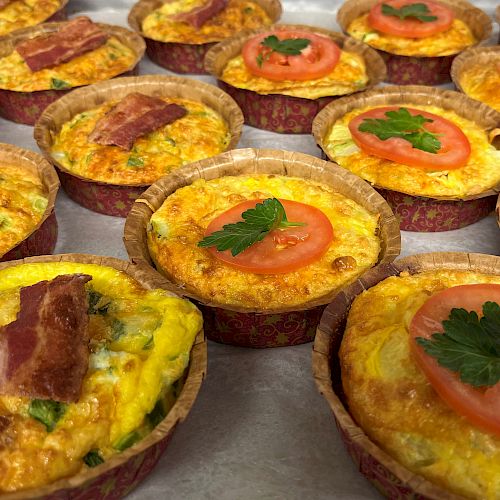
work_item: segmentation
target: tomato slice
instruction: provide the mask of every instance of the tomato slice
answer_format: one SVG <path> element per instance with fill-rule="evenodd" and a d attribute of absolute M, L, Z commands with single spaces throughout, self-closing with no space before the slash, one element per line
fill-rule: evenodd
<path fill-rule="evenodd" d="M 376 4 L 371 9 L 368 18 L 369 25 L 373 28 L 384 33 L 409 38 L 425 38 L 447 30 L 451 26 L 455 16 L 453 11 L 447 7 L 436 2 L 425 0 L 386 0 Z M 398 9 L 407 5 L 419 3 L 427 5 L 430 15 L 438 17 L 435 21 L 424 22 L 417 19 L 409 17 L 404 19 L 390 15 L 386 15 L 382 13 L 382 5 L 385 4 Z"/>
<path fill-rule="evenodd" d="M 271 231 L 262 241 L 256 243 L 237 255 L 233 257 L 230 250 L 220 252 L 214 247 L 207 248 L 216 258 L 236 268 L 257 274 L 277 274 L 290 272 L 307 265 L 319 259 L 327 250 L 333 238 L 333 228 L 327 216 L 318 208 L 298 202 L 287 200 L 280 200 L 284 207 L 289 222 L 304 222 L 305 226 L 293 227 Z M 243 220 L 241 214 L 247 210 L 253 208 L 264 200 L 250 200 L 239 204 L 223 213 L 211 222 L 205 232 L 205 236 L 222 229 L 224 225 L 238 222 Z"/>
<path fill-rule="evenodd" d="M 242 48 L 242 56 L 246 66 L 252 74 L 276 81 L 291 80 L 304 81 L 323 77 L 330 73 L 338 62 L 341 53 L 340 49 L 333 40 L 326 36 L 298 30 L 281 30 L 259 34 L 249 39 Z M 310 44 L 302 50 L 300 55 L 287 55 L 276 52 L 271 52 L 271 49 L 262 45 L 264 39 L 272 35 L 277 36 L 279 40 L 303 38 L 310 40 Z M 262 57 L 262 62 L 260 66 L 258 62 Z"/>
<path fill-rule="evenodd" d="M 437 360 L 426 353 L 422 347 L 418 345 L 414 339 L 418 337 L 430 338 L 432 334 L 443 331 L 442 321 L 448 318 L 452 308 L 461 308 L 481 314 L 483 304 L 488 301 L 500 303 L 500 285 L 494 284 L 476 284 L 458 286 L 447 289 L 434 295 L 417 311 L 410 324 L 411 350 L 418 365 L 426 375 L 433 387 L 442 399 L 454 410 L 465 417 L 478 427 L 482 429 L 500 436 L 500 382 L 489 388 L 476 388 L 460 381 L 458 374 L 438 364 Z"/>
<path fill-rule="evenodd" d="M 357 116 L 349 122 L 348 126 L 354 140 L 361 149 L 368 154 L 394 161 L 401 164 L 436 171 L 457 169 L 466 165 L 471 153 L 470 142 L 461 130 L 453 123 L 437 115 L 421 110 L 406 107 L 412 116 L 421 115 L 434 121 L 423 124 L 424 128 L 430 132 L 437 134 L 441 147 L 437 153 L 430 153 L 413 147 L 411 143 L 403 138 L 393 137 L 386 140 L 381 140 L 374 134 L 367 132 L 361 132 L 358 128 L 365 118 L 378 118 L 387 119 L 385 113 L 389 111 L 396 111 L 402 106 L 390 106 L 385 107 L 375 108 Z"/>

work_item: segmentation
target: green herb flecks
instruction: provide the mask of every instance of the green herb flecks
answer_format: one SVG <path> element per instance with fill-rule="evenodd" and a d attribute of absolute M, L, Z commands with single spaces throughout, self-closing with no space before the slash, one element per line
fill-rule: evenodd
<path fill-rule="evenodd" d="M 432 15 L 426 4 L 422 3 L 415 3 L 413 4 L 409 4 L 404 6 L 399 9 L 393 7 L 387 4 L 382 4 L 381 11 L 383 15 L 389 16 L 393 16 L 397 17 L 402 20 L 405 20 L 407 18 L 413 18 L 418 20 L 422 22 L 431 22 L 437 20 L 439 17 Z"/>
<path fill-rule="evenodd" d="M 87 453 L 83 458 L 84 463 L 89 467 L 95 467 L 103 463 L 104 463 L 104 459 L 100 456 L 99 451 L 99 450 L 95 449 L 97 450 L 92 450 Z"/>
<path fill-rule="evenodd" d="M 154 346 L 154 337 L 152 334 L 151 337 L 147 340 L 145 344 L 143 345 L 142 350 L 151 350 Z"/>
<path fill-rule="evenodd" d="M 140 432 L 134 431 L 119 439 L 112 447 L 119 451 L 123 451 L 128 448 L 135 444 L 136 442 L 140 440 L 141 437 L 139 433 Z"/>
<path fill-rule="evenodd" d="M 132 167 L 143 167 L 144 165 L 144 161 L 142 158 L 135 156 L 131 156 L 128 158 L 127 165 L 127 166 Z"/>
<path fill-rule="evenodd" d="M 66 404 L 50 400 L 35 399 L 31 401 L 28 411 L 30 416 L 44 424 L 48 432 L 52 432 L 54 429 L 57 423 L 62 417 L 67 410 L 67 406 Z"/>
<path fill-rule="evenodd" d="M 146 418 L 152 428 L 156 427 L 161 421 L 165 418 L 166 414 L 164 403 L 160 398 L 153 409 L 150 413 L 146 415 Z"/>
<path fill-rule="evenodd" d="M 441 142 L 437 139 L 437 135 L 424 128 L 424 124 L 433 122 L 434 121 L 421 115 L 413 115 L 405 108 L 400 108 L 396 111 L 388 111 L 384 114 L 388 119 L 372 118 L 364 119 L 362 123 L 358 126 L 359 131 L 371 133 L 375 135 L 380 139 L 384 141 L 390 138 L 395 137 L 404 139 L 411 143 L 413 147 L 430 153 L 437 153 L 441 147 Z"/>
<path fill-rule="evenodd" d="M 100 293 L 94 290 L 88 290 L 87 294 L 89 307 L 88 310 L 88 315 L 95 315 L 97 314 L 102 315 L 106 315 L 108 311 L 111 301 Z"/>
<path fill-rule="evenodd" d="M 63 80 L 62 80 L 55 78 L 51 78 L 51 89 L 61 90 L 63 89 L 67 89 L 71 88 L 71 84 Z"/>
<path fill-rule="evenodd" d="M 475 311 L 468 312 L 464 309 L 455 308 L 451 310 L 448 320 L 442 321 L 444 332 L 432 334 L 431 339 L 417 337 L 416 342 L 423 347 L 426 353 L 435 358 L 440 365 L 459 373 L 461 381 L 476 387 L 485 386 L 492 386 L 500 381 L 500 306 L 494 302 L 486 302 L 482 307 L 483 315 L 480 319 Z"/>
<path fill-rule="evenodd" d="M 260 203 L 256 204 L 255 208 L 249 209 L 242 213 L 243 221 L 235 223 L 224 225 L 222 230 L 217 231 L 207 236 L 197 244 L 201 247 L 209 247 L 214 246 L 220 251 L 231 249 L 231 253 L 234 257 L 256 243 L 263 240 L 268 233 L 275 229 L 284 229 L 289 227 L 304 226 L 305 223 L 288 221 L 284 207 L 278 199 L 274 198 L 269 198 Z"/>
<path fill-rule="evenodd" d="M 311 41 L 308 39 L 303 38 L 279 40 L 277 36 L 273 35 L 269 35 L 260 44 L 270 50 L 264 54 L 259 54 L 256 59 L 259 67 L 261 67 L 263 63 L 268 60 L 273 52 L 277 52 L 286 55 L 300 55 L 303 49 L 304 49 L 310 45 Z"/>
<path fill-rule="evenodd" d="M 111 337 L 113 341 L 117 341 L 119 339 L 124 335 L 125 335 L 125 326 L 123 322 L 115 318 L 111 324 Z"/>

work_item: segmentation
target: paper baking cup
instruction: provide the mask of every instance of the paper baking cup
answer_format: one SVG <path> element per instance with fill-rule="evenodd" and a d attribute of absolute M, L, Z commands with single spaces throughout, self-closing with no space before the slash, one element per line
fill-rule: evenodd
<path fill-rule="evenodd" d="M 454 59 L 451 69 L 451 77 L 456 87 L 473 99 L 475 98 L 466 93 L 461 84 L 462 78 L 464 73 L 471 65 L 486 66 L 495 62 L 500 65 L 500 45 L 495 46 L 479 47 L 469 49 L 463 52 Z"/>
<path fill-rule="evenodd" d="M 371 270 L 336 296 L 332 303 L 326 308 L 317 331 L 313 349 L 312 364 L 314 376 L 317 388 L 327 401 L 334 415 L 337 427 L 348 451 L 360 471 L 381 493 L 389 498 L 405 500 L 425 499 L 442 500 L 465 500 L 460 496 L 456 495 L 428 481 L 422 476 L 413 473 L 404 467 L 372 441 L 356 423 L 350 414 L 342 388 L 341 375 L 338 354 L 351 304 L 358 295 L 388 277 L 399 275 L 403 270 L 412 274 L 437 269 L 454 269 L 500 275 L 500 257 L 480 254 L 452 253 L 431 253 L 407 257 Z"/>
<path fill-rule="evenodd" d="M 334 186 L 336 191 L 353 200 L 373 213 L 380 213 L 379 232 L 382 244 L 378 262 L 391 262 L 400 252 L 400 235 L 397 221 L 386 202 L 364 181 L 338 166 L 305 154 L 277 150 L 257 149 L 240 149 L 227 152 L 216 157 L 191 164 L 159 180 L 148 189 L 134 205 L 127 218 L 124 237 L 125 246 L 132 262 L 152 268 L 154 264 L 148 250 L 146 229 L 153 213 L 160 208 L 166 198 L 180 188 L 202 178 L 208 180 L 224 176 L 264 173 L 300 177 Z M 172 282 L 172 286 L 201 306 L 204 317 L 206 335 L 217 342 L 250 347 L 274 347 L 301 344 L 312 340 L 321 312 L 336 292 L 294 308 L 282 308 L 264 311 L 243 307 L 229 307 L 222 303 L 212 302 L 208 303 L 196 295 L 187 291 L 188 286 L 182 288 Z"/>
<path fill-rule="evenodd" d="M 415 104 L 440 106 L 444 109 L 451 110 L 479 125 L 489 132 L 500 126 L 500 114 L 491 108 L 458 92 L 420 86 L 389 86 L 371 90 L 351 97 L 347 97 L 337 101 L 320 112 L 314 121 L 313 134 L 319 146 L 331 161 L 335 161 L 334 157 L 329 155 L 324 144 L 325 139 L 335 121 L 355 109 L 371 105 L 375 106 L 392 105 L 406 105 Z M 390 190 L 378 185 L 374 186 L 388 202 L 395 214 L 400 220 L 402 230 L 424 232 L 435 232 L 461 228 L 473 223 L 489 214 L 494 208 L 500 188 L 500 184 L 491 189 L 475 195 L 459 197 L 430 197 Z"/>
<path fill-rule="evenodd" d="M 129 184 L 117 185 L 88 179 L 72 173 L 50 155 L 54 138 L 64 124 L 70 120 L 77 114 L 100 105 L 109 100 L 119 100 L 134 91 L 157 97 L 166 96 L 184 98 L 203 103 L 218 112 L 227 123 L 231 134 L 228 150 L 236 147 L 242 131 L 243 117 L 236 103 L 227 95 L 215 86 L 198 81 L 186 78 L 155 75 L 115 79 L 79 89 L 53 103 L 45 110 L 35 126 L 34 137 L 44 155 L 58 170 L 62 185 L 70 198 L 85 207 L 99 213 L 123 217 L 127 215 L 134 201 L 150 184 Z"/>
<path fill-rule="evenodd" d="M 29 125 L 33 125 L 47 106 L 66 94 L 73 91 L 73 89 L 61 90 L 48 90 L 28 92 L 22 92 L 0 89 L 0 116 L 8 120 Z M 137 59 L 120 75 L 133 74 L 137 71 L 136 66 L 144 54 L 145 44 L 141 37 L 134 32 L 118 26 L 96 23 L 100 27 L 109 34 L 117 38 L 135 52 Z M 5 57 L 12 53 L 17 43 L 23 40 L 35 37 L 45 33 L 51 33 L 59 30 L 61 23 L 47 23 L 36 26 L 19 30 L 8 36 L 0 39 L 0 58 Z"/>
<path fill-rule="evenodd" d="M 4 144 L 0 143 L 0 163 L 13 164 L 32 173 L 37 173 L 44 187 L 44 193 L 48 200 L 48 204 L 40 221 L 22 241 L 2 255 L 0 255 L 0 262 L 27 257 L 53 253 L 57 239 L 57 222 L 55 212 L 55 203 L 57 194 L 59 187 L 59 180 L 55 171 L 51 164 L 46 161 L 42 156 L 31 151 L 19 148 L 9 144 Z"/>
<path fill-rule="evenodd" d="M 500 26 L 500 5 L 498 5 L 495 12 L 496 17 L 496 21 Z M 499 36 L 498 41 L 500 45 L 500 33 L 499 31 Z"/>
<path fill-rule="evenodd" d="M 114 456 L 102 464 L 70 477 L 58 480 L 48 485 L 34 489 L 23 490 L 13 493 L 0 493 L 0 500 L 42 499 L 47 500 L 76 499 L 81 500 L 114 500 L 123 497 L 135 488 L 153 469 L 169 442 L 176 427 L 185 420 L 193 405 L 206 374 L 207 366 L 207 346 L 202 329 L 196 338 L 190 354 L 190 362 L 186 372 L 182 389 L 176 401 L 163 421 L 146 437 L 125 451 Z M 140 268 L 126 261 L 114 258 L 82 254 L 64 254 L 51 256 L 36 257 L 0 264 L 0 270 L 25 263 L 46 262 L 75 262 L 108 266 L 123 272 L 135 279 L 143 287 L 149 290 L 159 288 L 173 292 L 170 283 L 157 273 L 145 268 Z"/>
<path fill-rule="evenodd" d="M 451 81 L 450 73 L 451 65 L 456 54 L 445 56 L 429 57 L 407 56 L 398 55 L 376 49 L 383 58 L 387 67 L 387 82 L 402 85 L 436 85 L 446 83 Z M 475 45 L 485 42 L 492 34 L 492 24 L 488 15 L 465 0 L 439 0 L 440 3 L 444 4 L 454 12 L 457 18 L 463 21 L 468 25 L 477 41 Z M 347 33 L 348 28 L 352 21 L 369 11 L 380 0 L 347 0 L 338 11 L 337 20 L 343 31 Z"/>
<path fill-rule="evenodd" d="M 499 195 L 496 206 L 496 214 L 497 222 L 500 228 L 500 195 Z"/>
<path fill-rule="evenodd" d="M 204 65 L 204 59 L 207 52 L 210 48 L 214 46 L 217 42 L 198 44 L 167 42 L 158 41 L 147 37 L 142 31 L 143 20 L 154 10 L 162 6 L 166 0 L 141 0 L 132 7 L 128 17 L 128 23 L 135 31 L 139 32 L 146 42 L 146 52 L 149 58 L 155 63 L 173 72 L 184 74 L 207 74 Z M 272 23 L 277 22 L 281 16 L 282 8 L 279 0 L 252 0 L 264 9 L 271 19 Z"/>
<path fill-rule="evenodd" d="M 207 71 L 218 79 L 219 86 L 235 99 L 242 110 L 245 118 L 245 123 L 254 127 L 280 133 L 310 133 L 314 117 L 323 107 L 340 96 L 323 97 L 316 99 L 309 99 L 276 94 L 263 95 L 253 91 L 235 87 L 221 80 L 221 75 L 229 60 L 239 55 L 245 42 L 252 36 L 258 33 L 274 30 L 299 30 L 326 35 L 332 39 L 342 49 L 359 55 L 364 59 L 369 80 L 367 86 L 359 90 L 363 90 L 373 87 L 385 79 L 386 69 L 383 60 L 375 51 L 364 44 L 342 34 L 319 28 L 300 25 L 285 25 L 281 24 L 249 32 L 245 32 L 224 41 L 209 50 L 205 59 L 205 67 Z"/>

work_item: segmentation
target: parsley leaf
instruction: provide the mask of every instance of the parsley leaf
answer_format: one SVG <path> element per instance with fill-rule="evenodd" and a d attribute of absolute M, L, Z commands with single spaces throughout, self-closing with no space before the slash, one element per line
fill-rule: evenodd
<path fill-rule="evenodd" d="M 63 80 L 58 79 L 56 78 L 52 78 L 51 81 L 51 88 L 54 89 L 58 90 L 71 88 L 71 84 Z"/>
<path fill-rule="evenodd" d="M 220 251 L 231 249 L 231 253 L 234 257 L 255 243 L 263 240 L 266 235 L 274 229 L 300 226 L 304 226 L 306 223 L 294 222 L 288 222 L 285 210 L 283 206 L 279 200 L 275 198 L 269 198 L 260 203 L 256 204 L 255 208 L 249 209 L 242 213 L 243 221 L 224 225 L 222 230 L 216 231 L 206 237 L 198 243 L 198 247 L 209 247 L 214 246 Z"/>
<path fill-rule="evenodd" d="M 54 429 L 57 423 L 64 414 L 67 408 L 66 404 L 50 400 L 33 399 L 30 404 L 28 411 L 28 415 L 44 424 L 48 432 L 52 432 Z"/>
<path fill-rule="evenodd" d="M 104 459 L 100 456 L 99 450 L 90 450 L 83 458 L 84 463 L 89 467 L 95 467 L 103 463 L 104 463 Z"/>
<path fill-rule="evenodd" d="M 382 4 L 381 11 L 383 15 L 392 16 L 398 17 L 399 19 L 403 20 L 409 17 L 414 18 L 422 22 L 430 22 L 434 21 L 438 19 L 438 17 L 433 15 L 428 15 L 431 13 L 426 4 L 420 3 L 415 3 L 413 4 L 409 4 L 404 6 L 399 9 L 393 7 L 387 4 Z"/>
<path fill-rule="evenodd" d="M 270 50 L 263 54 L 259 54 L 256 58 L 258 66 L 262 67 L 263 62 L 268 60 L 273 52 L 277 52 L 286 55 L 300 55 L 303 49 L 310 45 L 311 40 L 303 38 L 279 40 L 276 35 L 270 35 L 264 39 L 260 44 Z"/>
<path fill-rule="evenodd" d="M 366 132 L 374 134 L 380 139 L 384 141 L 390 138 L 395 137 L 403 138 L 412 144 L 413 148 L 419 149 L 431 153 L 437 153 L 441 147 L 441 143 L 437 138 L 437 134 L 428 131 L 424 126 L 425 123 L 434 121 L 421 115 L 411 115 L 407 108 L 400 108 L 396 111 L 389 111 L 384 114 L 388 119 L 372 118 L 367 118 L 359 125 L 358 130 L 362 132 Z"/>
<path fill-rule="evenodd" d="M 439 364 L 455 372 L 459 372 L 461 381 L 476 387 L 487 386 L 492 386 L 500 381 L 500 305 L 494 302 L 486 302 L 483 306 L 483 316 L 479 319 L 475 311 L 468 312 L 464 309 L 455 308 L 451 310 L 448 320 L 443 321 L 444 333 L 434 333 L 429 340 L 421 337 L 416 338 L 416 342 L 423 347 L 426 353 L 437 359 Z"/>
<path fill-rule="evenodd" d="M 132 155 L 128 158 L 127 165 L 127 166 L 136 167 L 143 167 L 144 165 L 144 160 L 141 158 L 136 156 L 132 156 Z"/>

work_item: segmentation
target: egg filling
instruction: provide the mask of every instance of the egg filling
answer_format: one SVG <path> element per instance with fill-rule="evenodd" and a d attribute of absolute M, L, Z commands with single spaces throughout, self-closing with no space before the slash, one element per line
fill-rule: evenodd
<path fill-rule="evenodd" d="M 15 50 L 7 56 L 0 59 L 0 89 L 25 92 L 48 90 L 62 90 L 85 85 L 112 78 L 128 70 L 133 66 L 137 56 L 134 51 L 112 35 L 103 45 L 96 49 L 76 57 L 65 63 L 52 67 L 32 72 L 19 53 Z"/>
<path fill-rule="evenodd" d="M 48 199 L 42 182 L 37 174 L 26 169 L 7 164 L 0 164 L 0 256 L 4 255 L 27 237 L 40 222 L 48 204 Z"/>
<path fill-rule="evenodd" d="M 439 171 L 426 171 L 417 167 L 412 167 L 365 153 L 356 145 L 347 125 L 354 117 L 378 106 L 368 106 L 353 110 L 337 120 L 325 137 L 323 146 L 327 154 L 340 165 L 373 184 L 383 188 L 419 196 L 461 198 L 483 192 L 496 186 L 500 181 L 500 171 L 498 167 L 500 160 L 500 152 L 489 141 L 488 133 L 478 125 L 452 111 L 435 106 L 428 106 L 405 103 L 409 108 L 420 109 L 437 115 L 450 121 L 459 127 L 470 142 L 471 153 L 466 165 L 458 169 Z"/>
<path fill-rule="evenodd" d="M 152 256 L 157 265 L 170 279 L 206 301 L 221 303 L 226 305 L 266 310 L 300 305 L 328 294 L 352 281 L 377 262 L 381 247 L 378 235 L 378 214 L 371 213 L 352 200 L 338 193 L 330 186 L 299 178 L 270 175 L 256 175 L 252 176 L 224 177 L 208 181 L 198 180 L 170 195 L 151 218 L 148 230 L 148 245 Z M 257 274 L 236 269 L 213 256 L 208 250 L 197 246 L 211 221 L 229 209 L 247 200 L 265 199 L 274 197 L 303 203 L 320 209 L 329 219 L 333 227 L 333 240 L 321 258 L 295 271 L 279 274 Z"/>
<path fill-rule="evenodd" d="M 499 54 L 487 63 L 477 64 L 472 63 L 467 69 L 465 69 L 460 77 L 460 84 L 464 92 L 469 96 L 488 105 L 498 111 L 500 111 L 500 52 Z"/>
<path fill-rule="evenodd" d="M 66 262 L 25 264 L 0 270 L 0 327 L 15 320 L 20 306 L 20 288 L 64 274 L 85 273 L 94 277 L 88 284 L 90 349 L 89 367 L 78 402 L 61 406 L 61 416 L 50 433 L 44 424 L 31 416 L 33 402 L 25 397 L 0 396 L 0 492 L 12 491 L 40 486 L 87 469 L 97 454 L 102 462 L 133 444 L 146 435 L 164 416 L 175 400 L 181 378 L 189 362 L 189 354 L 196 335 L 200 331 L 202 322 L 200 313 L 193 305 L 162 290 L 147 290 L 125 273 L 106 266 Z"/>
<path fill-rule="evenodd" d="M 409 38 L 383 33 L 372 28 L 368 21 L 368 14 L 364 14 L 351 22 L 347 29 L 349 35 L 367 44 L 375 49 L 381 50 L 389 53 L 406 56 L 429 57 L 445 56 L 455 54 L 462 51 L 477 42 L 469 27 L 462 20 L 455 18 L 451 26 L 448 30 L 423 38 Z"/>
<path fill-rule="evenodd" d="M 217 15 L 207 21 L 198 29 L 189 24 L 171 19 L 174 15 L 190 11 L 202 5 L 204 0 L 175 0 L 167 3 L 152 12 L 143 20 L 142 29 L 145 36 L 158 41 L 194 44 L 203 44 L 213 42 L 217 42 L 236 34 L 245 29 L 254 29 L 273 24 L 272 20 L 263 8 L 255 2 L 244 0 L 229 0 L 227 7 Z"/>
<path fill-rule="evenodd" d="M 60 9 L 60 0 L 15 0 L 0 10 L 0 36 L 6 35 L 15 30 L 36 25 L 46 20 L 54 14 Z"/>
<path fill-rule="evenodd" d="M 339 355 L 342 369 L 342 381 L 350 412 L 369 437 L 408 469 L 451 491 L 469 498 L 486 498 L 491 500 L 500 498 L 500 438 L 479 430 L 464 417 L 458 415 L 443 402 L 410 354 L 409 325 L 415 313 L 431 295 L 453 286 L 478 283 L 500 283 L 500 276 L 452 270 L 437 270 L 411 275 L 403 273 L 398 277 L 390 277 L 356 297 L 350 310 L 344 337 Z"/>
<path fill-rule="evenodd" d="M 90 179 L 115 184 L 150 184 L 174 169 L 188 163 L 219 154 L 226 149 L 230 141 L 231 135 L 226 122 L 217 112 L 202 103 L 179 98 L 161 97 L 166 102 L 184 106 L 188 112 L 185 116 L 150 133 L 136 140 L 131 152 L 116 146 L 108 146 L 89 142 L 88 137 L 98 121 L 117 103 L 112 101 L 78 114 L 64 124 L 54 139 L 51 151 L 52 156 L 71 173 Z"/>

